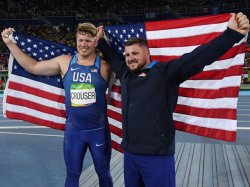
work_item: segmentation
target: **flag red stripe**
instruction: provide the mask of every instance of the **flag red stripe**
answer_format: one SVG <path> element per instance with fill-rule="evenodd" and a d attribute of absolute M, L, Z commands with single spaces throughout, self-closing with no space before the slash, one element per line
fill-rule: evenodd
<path fill-rule="evenodd" d="M 44 113 L 51 114 L 56 116 L 63 117 L 65 118 L 66 114 L 66 112 L 65 110 L 61 110 L 51 107 L 45 106 L 41 104 L 36 103 L 25 99 L 16 98 L 11 96 L 8 96 L 7 99 L 7 103 L 17 105 L 22 106 L 36 110 Z"/>
<path fill-rule="evenodd" d="M 197 74 L 189 79 L 190 80 L 220 80 L 226 77 L 234 76 L 238 76 L 242 74 L 242 66 L 244 65 L 235 65 L 237 66 L 232 66 L 226 69 L 212 70 L 200 72 L 201 73 Z"/>
<path fill-rule="evenodd" d="M 174 60 L 180 58 L 180 56 L 169 56 L 155 55 L 151 55 L 150 57 L 152 62 L 153 61 L 155 60 L 161 62 L 170 62 L 168 61 Z"/>
<path fill-rule="evenodd" d="M 236 120 L 237 113 L 236 109 L 232 109 L 210 108 L 210 109 L 194 107 L 189 106 L 181 105 L 178 104 L 175 109 L 175 113 L 187 114 L 188 115 L 201 117 L 214 118 L 229 119 Z M 110 112 L 110 110 L 108 116 L 114 119 L 117 120 L 123 115 L 114 112 Z"/>
<path fill-rule="evenodd" d="M 116 142 L 112 140 L 111 139 L 111 144 L 112 148 L 113 148 L 118 151 L 122 153 L 124 152 L 121 147 L 120 144 L 119 144 Z"/>
<path fill-rule="evenodd" d="M 188 115 L 193 116 L 208 118 L 212 118 L 227 119 L 237 120 L 236 117 L 237 113 L 236 109 L 215 108 L 208 108 L 210 109 L 194 107 L 182 105 L 177 105 L 175 109 L 175 113 L 179 113 Z"/>
<path fill-rule="evenodd" d="M 55 94 L 50 92 L 46 92 L 46 91 L 29 86 L 10 81 L 9 84 L 8 88 L 11 89 L 23 92 L 37 96 L 54 101 L 61 103 L 65 104 L 64 103 L 64 96 Z"/>
<path fill-rule="evenodd" d="M 234 58 L 237 54 L 241 54 L 245 53 L 245 43 L 240 44 L 242 45 L 235 46 L 226 52 L 223 56 L 218 59 L 220 60 L 224 60 Z M 173 60 L 181 57 L 179 56 L 169 56 L 155 55 L 151 55 L 151 60 L 156 60 L 160 62 L 167 62 L 171 60 Z"/>
<path fill-rule="evenodd" d="M 111 90 L 113 92 L 121 93 L 121 87 L 114 84 L 113 83 Z"/>
<path fill-rule="evenodd" d="M 116 120 L 121 122 L 122 120 L 122 115 L 121 114 L 116 112 L 109 109 L 107 110 L 107 114 L 110 118 L 111 117 Z"/>
<path fill-rule="evenodd" d="M 173 38 L 160 39 L 148 40 L 148 46 L 151 48 L 168 47 L 177 47 L 190 46 L 194 46 L 203 44 L 208 42 L 217 37 L 223 33 L 214 32 L 216 33 L 202 34 L 204 35 L 186 37 L 176 38 L 173 39 Z"/>
<path fill-rule="evenodd" d="M 230 19 L 230 14 L 227 13 L 227 14 L 214 15 L 210 16 L 205 16 L 190 18 L 186 18 L 170 20 L 156 21 L 151 22 L 147 22 L 145 23 L 145 27 L 147 31 L 162 30 L 171 29 L 188 27 L 197 26 L 208 24 L 216 24 L 226 22 Z"/>
<path fill-rule="evenodd" d="M 29 115 L 21 113 L 18 113 L 6 110 L 6 114 L 7 118 L 17 119 L 26 121 L 32 123 L 36 122 L 36 124 L 49 127 L 55 129 L 60 130 L 64 130 L 64 125 L 66 124 L 61 124 L 57 123 L 42 119 L 36 117 Z"/>
<path fill-rule="evenodd" d="M 220 60 L 224 60 L 233 58 L 237 55 L 240 54 L 244 54 L 245 52 L 245 47 L 246 43 L 242 42 L 244 43 L 242 43 L 239 45 L 233 47 L 229 50 L 223 55 L 218 59 Z"/>
<path fill-rule="evenodd" d="M 115 134 L 120 137 L 122 137 L 122 130 L 121 129 L 110 124 L 109 125 L 110 131 L 114 134 Z"/>
<path fill-rule="evenodd" d="M 109 100 L 110 105 L 114 106 L 118 108 L 122 108 L 122 102 L 117 100 L 113 98 L 110 98 L 110 102 Z"/>
<path fill-rule="evenodd" d="M 227 88 L 222 88 L 215 90 L 202 89 L 192 88 L 179 88 L 179 96 L 195 98 L 213 99 L 216 98 L 234 97 L 236 98 L 238 97 L 239 89 L 241 88 L 237 87 L 225 87 Z"/>
<path fill-rule="evenodd" d="M 179 130 L 194 134 L 211 138 L 219 139 L 219 140 L 235 142 L 236 140 L 236 131 L 229 131 L 218 129 L 207 128 L 198 126 L 191 125 L 180 122 L 175 121 L 175 125 L 177 130 Z"/>

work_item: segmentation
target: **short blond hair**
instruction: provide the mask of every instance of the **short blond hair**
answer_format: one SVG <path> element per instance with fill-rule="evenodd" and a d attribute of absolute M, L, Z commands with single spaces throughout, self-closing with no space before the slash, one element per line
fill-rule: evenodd
<path fill-rule="evenodd" d="M 90 34 L 93 38 L 94 37 L 97 35 L 97 28 L 95 27 L 96 26 L 90 23 L 79 23 L 77 27 L 77 33 L 83 34 L 84 33 Z"/>

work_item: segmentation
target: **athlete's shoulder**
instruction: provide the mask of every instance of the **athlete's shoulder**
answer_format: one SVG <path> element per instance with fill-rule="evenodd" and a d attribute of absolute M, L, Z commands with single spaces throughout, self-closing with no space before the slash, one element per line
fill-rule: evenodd
<path fill-rule="evenodd" d="M 59 63 L 61 65 L 65 64 L 69 64 L 72 58 L 72 56 L 70 55 L 61 55 L 54 58 L 54 60 L 58 62 L 56 63 Z"/>
<path fill-rule="evenodd" d="M 60 61 L 67 62 L 69 63 L 72 58 L 72 55 L 62 55 L 58 57 L 62 60 Z"/>
<path fill-rule="evenodd" d="M 70 55 L 62 55 L 57 57 L 56 56 L 56 61 L 57 61 L 60 67 L 61 71 L 63 75 L 66 73 L 69 66 L 70 62 L 72 58 L 72 56 Z"/>

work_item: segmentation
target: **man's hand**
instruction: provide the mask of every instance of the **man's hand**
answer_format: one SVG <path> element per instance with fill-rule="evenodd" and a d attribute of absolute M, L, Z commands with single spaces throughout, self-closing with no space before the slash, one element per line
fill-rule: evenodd
<path fill-rule="evenodd" d="M 2 38 L 2 39 L 7 46 L 8 44 L 13 43 L 13 42 L 10 36 L 12 36 L 12 35 L 15 30 L 12 28 L 6 28 L 8 29 L 4 29 L 1 34 Z"/>
<path fill-rule="evenodd" d="M 236 14 L 235 13 L 231 13 L 231 18 L 230 18 L 228 27 L 231 29 L 232 29 L 244 35 L 246 35 L 249 31 L 249 27 L 250 27 L 248 18 L 241 12 Z"/>
<path fill-rule="evenodd" d="M 104 38 L 104 34 L 105 35 L 103 26 L 99 26 L 98 28 L 97 26 L 97 39 Z"/>

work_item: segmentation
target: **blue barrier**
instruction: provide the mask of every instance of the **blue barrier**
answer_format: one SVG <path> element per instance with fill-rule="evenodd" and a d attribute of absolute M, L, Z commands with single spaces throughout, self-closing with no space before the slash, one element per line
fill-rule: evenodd
<path fill-rule="evenodd" d="M 250 95 L 250 90 L 240 90 L 239 95 Z"/>

